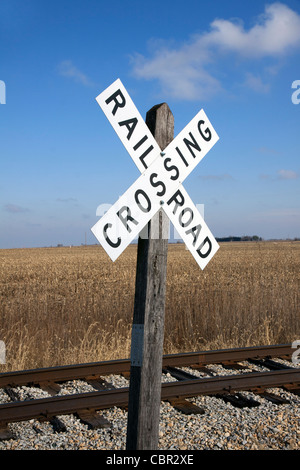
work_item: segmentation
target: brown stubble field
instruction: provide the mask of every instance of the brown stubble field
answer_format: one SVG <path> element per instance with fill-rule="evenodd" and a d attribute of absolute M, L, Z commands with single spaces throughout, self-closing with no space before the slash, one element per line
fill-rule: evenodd
<path fill-rule="evenodd" d="M 135 284 L 136 246 L 131 244 L 114 264 L 100 246 L 91 246 L 0 250 L 0 340 L 4 341 L 6 349 L 6 365 L 0 365 L 0 372 L 7 371 L 129 357 Z M 250 242 L 222 243 L 220 249 L 204 271 L 200 269 L 183 244 L 169 244 L 168 255 L 167 290 L 165 321 L 165 336 L 164 353 L 284 343 L 300 339 L 300 241 L 282 242 Z"/>

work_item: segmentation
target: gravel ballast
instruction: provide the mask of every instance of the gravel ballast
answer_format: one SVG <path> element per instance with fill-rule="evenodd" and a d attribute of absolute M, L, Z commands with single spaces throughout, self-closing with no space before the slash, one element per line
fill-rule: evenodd
<path fill-rule="evenodd" d="M 189 400 L 204 410 L 204 414 L 186 415 L 177 410 L 167 402 L 161 402 L 158 450 L 183 450 L 296 450 L 300 450 L 300 410 L 299 412 L 300 396 L 288 392 L 281 388 L 267 390 L 285 399 L 290 403 L 274 404 L 263 397 L 249 392 L 242 392 L 243 396 L 260 402 L 259 406 L 251 408 L 238 408 L 220 398 L 204 396 L 195 397 Z M 91 429 L 75 415 L 57 416 L 67 429 L 63 432 L 56 432 L 50 423 L 33 420 L 26 422 L 8 424 L 14 439 L 0 441 L 0 450 L 126 450 L 127 411 L 118 408 L 114 408 L 99 412 L 109 423 L 108 427 L 100 429 Z M 62 385 L 59 395 L 94 391 L 92 386 L 82 381 L 71 381 Z M 15 389 L 22 400 L 50 396 L 41 389 L 23 386 Z M 128 387 L 129 381 L 123 377 L 117 376 L 110 376 L 105 379 L 116 387 Z M 221 366 L 210 366 L 219 375 L 231 374 L 236 372 L 224 370 Z M 10 401 L 9 396 L 0 389 L 0 404 Z M 162 375 L 162 381 L 173 380 L 170 376 Z"/>

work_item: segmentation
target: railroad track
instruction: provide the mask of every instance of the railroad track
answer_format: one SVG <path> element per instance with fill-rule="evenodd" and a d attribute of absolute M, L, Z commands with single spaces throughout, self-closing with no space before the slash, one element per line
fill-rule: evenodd
<path fill-rule="evenodd" d="M 300 394 L 300 368 L 296 368 L 290 361 L 293 351 L 290 344 L 281 345 L 220 350 L 167 355 L 163 357 L 163 373 L 173 377 L 173 382 L 162 382 L 161 399 L 169 402 L 177 409 L 184 413 L 201 413 L 205 412 L 188 399 L 201 395 L 211 395 L 230 402 L 235 406 L 258 406 L 259 402 L 252 398 L 247 398 L 240 392 L 251 391 L 277 404 L 287 402 L 278 395 L 268 392 L 270 388 L 279 387 L 296 394 Z M 58 432 L 66 429 L 56 416 L 74 414 L 91 427 L 106 427 L 110 424 L 102 417 L 99 411 L 114 407 L 126 408 L 128 403 L 129 387 L 115 388 L 105 380 L 105 376 L 121 374 L 128 378 L 130 374 L 130 359 L 109 361 L 22 371 L 9 372 L 0 374 L 0 387 L 7 393 L 11 401 L 0 405 L 0 439 L 7 439 L 12 437 L 8 424 L 34 419 L 51 422 Z M 77 394 L 59 396 L 61 385 L 66 381 L 83 380 L 92 385 L 95 391 Z M 25 385 L 31 387 L 39 387 L 48 392 L 50 396 L 46 398 L 20 400 L 17 389 Z M 214 365 L 219 365 L 228 370 L 235 370 L 230 375 L 220 376 L 210 367 Z M 253 371 L 252 366 L 260 366 L 262 371 Z M 197 376 L 193 371 L 199 371 Z M 205 374 L 199 378 L 199 373 Z"/>

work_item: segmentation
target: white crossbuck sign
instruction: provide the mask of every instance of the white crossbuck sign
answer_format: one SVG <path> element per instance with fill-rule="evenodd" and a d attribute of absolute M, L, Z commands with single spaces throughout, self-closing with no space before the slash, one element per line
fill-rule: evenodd
<path fill-rule="evenodd" d="M 118 79 L 96 98 L 98 103 L 135 163 L 142 174 L 91 229 L 94 234 L 112 260 L 115 261 L 124 250 L 138 235 L 159 209 L 163 209 L 200 267 L 204 268 L 218 250 L 219 246 L 196 207 L 182 185 L 183 181 L 215 144 L 219 138 L 203 110 L 198 113 L 192 120 L 162 152 L 154 137 L 129 96 L 121 81 Z"/>

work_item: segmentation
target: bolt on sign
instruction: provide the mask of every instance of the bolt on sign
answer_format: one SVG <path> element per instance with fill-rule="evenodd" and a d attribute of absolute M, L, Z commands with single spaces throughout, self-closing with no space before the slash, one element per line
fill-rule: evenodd
<path fill-rule="evenodd" d="M 120 79 L 118 79 L 96 98 L 98 103 L 141 173 L 136 180 L 118 200 L 91 229 L 93 233 L 111 259 L 115 261 L 124 250 L 138 235 L 159 209 L 163 209 L 198 264 L 203 270 L 220 247 L 199 212 L 183 186 L 185 179 L 219 139 L 217 134 L 205 113 L 202 109 L 165 149 L 160 149 L 154 137 L 132 101 Z"/>

